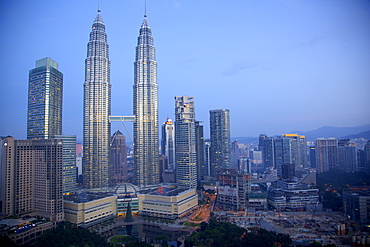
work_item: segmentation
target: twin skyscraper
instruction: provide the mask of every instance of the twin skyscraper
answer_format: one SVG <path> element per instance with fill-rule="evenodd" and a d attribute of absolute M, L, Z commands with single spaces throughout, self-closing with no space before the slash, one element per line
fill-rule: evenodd
<path fill-rule="evenodd" d="M 100 188 L 109 186 L 110 165 L 110 136 L 111 94 L 109 48 L 105 26 L 100 14 L 100 10 L 98 10 L 98 14 L 92 26 L 92 30 L 90 34 L 90 39 L 87 46 L 87 56 L 85 63 L 84 101 L 83 118 L 83 166 L 84 184 L 85 188 Z M 141 28 L 136 49 L 136 58 L 134 64 L 133 108 L 134 120 L 134 154 L 135 180 L 136 184 L 142 187 L 159 184 L 158 147 L 158 102 L 157 67 L 155 57 L 155 49 L 152 34 L 145 15 Z"/>

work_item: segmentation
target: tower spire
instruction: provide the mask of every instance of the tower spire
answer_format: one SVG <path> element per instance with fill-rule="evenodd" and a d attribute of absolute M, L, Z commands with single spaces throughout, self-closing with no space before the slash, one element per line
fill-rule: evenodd
<path fill-rule="evenodd" d="M 147 16 L 146 11 L 146 0 L 145 1 L 144 14 L 144 18 L 148 17 Z"/>
<path fill-rule="evenodd" d="M 97 12 L 100 13 L 101 12 L 100 7 L 100 0 L 98 0 L 98 8 Z"/>

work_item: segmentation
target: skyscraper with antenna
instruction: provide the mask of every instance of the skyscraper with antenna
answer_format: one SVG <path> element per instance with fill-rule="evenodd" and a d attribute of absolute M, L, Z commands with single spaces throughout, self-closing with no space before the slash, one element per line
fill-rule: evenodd
<path fill-rule="evenodd" d="M 111 130 L 109 121 L 109 117 L 111 113 L 111 95 L 110 72 L 109 49 L 107 41 L 107 35 L 105 31 L 105 25 L 101 17 L 99 7 L 98 13 L 92 26 L 92 30 L 90 33 L 90 39 L 87 46 L 87 57 L 85 61 L 84 105 L 83 120 L 83 164 L 84 184 L 85 188 L 100 188 L 109 186 L 110 140 L 110 134 Z"/>
<path fill-rule="evenodd" d="M 155 55 L 155 49 L 151 29 L 147 22 L 146 7 L 145 8 L 144 20 L 140 29 L 136 51 L 136 58 L 134 64 L 133 109 L 135 118 L 134 123 L 134 156 L 135 178 L 135 182 L 138 186 L 143 187 L 159 184 L 159 169 L 158 158 L 159 154 L 158 131 L 158 96 L 157 73 L 157 65 Z"/>

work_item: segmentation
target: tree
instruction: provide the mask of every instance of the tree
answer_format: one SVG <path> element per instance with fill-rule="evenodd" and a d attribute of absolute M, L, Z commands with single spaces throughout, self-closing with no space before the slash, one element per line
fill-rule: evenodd
<path fill-rule="evenodd" d="M 237 246 L 260 247 L 270 247 L 277 246 L 286 247 L 290 246 L 292 241 L 288 235 L 280 234 L 263 229 L 257 228 L 252 229 L 248 234 L 245 229 L 239 227 L 228 222 L 219 222 L 215 219 L 211 217 L 209 224 L 201 224 L 197 231 L 192 233 L 185 241 L 185 247 L 200 246 L 229 247 Z"/>
<path fill-rule="evenodd" d="M 96 233 L 93 233 L 86 229 L 82 228 L 77 228 L 70 223 L 66 222 L 62 222 L 58 224 L 57 229 L 47 231 L 41 235 L 37 240 L 38 246 L 43 247 L 47 247 L 51 246 L 56 247 L 63 247 L 67 246 L 82 247 L 88 246 L 89 247 L 111 247 L 112 245 L 108 243 L 100 236 Z"/>
<path fill-rule="evenodd" d="M 0 239 L 0 246 L 5 247 L 14 247 L 19 246 L 11 240 L 11 239 L 6 236 L 1 236 Z"/>
<path fill-rule="evenodd" d="M 338 211 L 342 209 L 343 205 L 343 203 L 341 197 L 335 193 L 331 191 L 325 191 L 323 197 L 323 204 L 324 208 L 329 208 L 335 211 Z"/>
<path fill-rule="evenodd" d="M 164 247 L 168 246 L 168 236 L 164 234 L 162 234 L 160 235 L 156 237 L 155 236 L 155 240 L 160 242 L 162 247 Z"/>
<path fill-rule="evenodd" d="M 126 216 L 124 221 L 127 222 L 133 222 L 132 212 L 131 207 L 129 202 L 127 208 Z"/>

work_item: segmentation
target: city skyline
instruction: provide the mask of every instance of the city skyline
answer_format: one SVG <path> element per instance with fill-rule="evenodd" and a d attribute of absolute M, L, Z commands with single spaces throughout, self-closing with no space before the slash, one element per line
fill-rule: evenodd
<path fill-rule="evenodd" d="M 205 137 L 209 137 L 208 110 L 222 108 L 230 109 L 231 136 L 257 136 L 263 132 L 273 135 L 295 130 L 307 131 L 327 125 L 342 127 L 356 126 L 370 123 L 369 110 L 365 107 L 370 105 L 368 94 L 370 90 L 368 65 L 370 61 L 370 54 L 367 48 L 370 38 L 368 23 L 370 19 L 366 12 L 370 7 L 370 3 L 365 1 L 339 1 L 334 4 L 330 1 L 310 2 L 236 1 L 232 4 L 207 1 L 147 1 L 148 18 L 155 33 L 157 53 L 159 94 L 159 124 L 168 118 L 174 118 L 172 100 L 175 95 L 193 95 L 197 100 L 197 121 L 204 121 Z M 12 135 L 17 139 L 25 139 L 27 117 L 27 73 L 34 65 L 34 61 L 43 57 L 50 57 L 58 61 L 60 70 L 64 75 L 63 135 L 77 135 L 77 140 L 82 141 L 83 90 L 85 49 L 91 21 L 95 17 L 97 7 L 86 1 L 80 1 L 72 6 L 58 1 L 3 1 L 0 5 L 5 11 L 0 20 L 0 25 L 9 37 L 0 41 L 0 48 L 4 56 L 0 66 L 3 77 L 0 93 L 1 113 L 11 120 L 0 122 L 0 136 Z M 112 115 L 132 115 L 132 91 L 134 51 L 137 34 L 137 26 L 141 24 L 144 11 L 144 1 L 127 1 L 100 2 L 111 49 Z M 132 141 L 120 123 L 113 123 L 112 132 L 118 129 Z M 17 104 L 6 104 L 12 100 L 17 94 Z"/>

